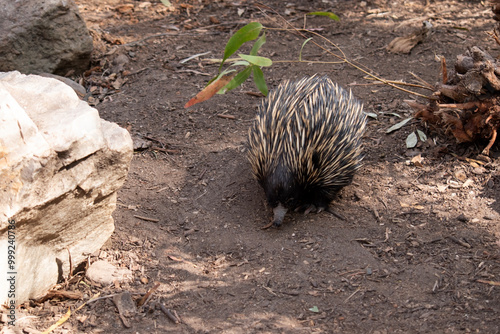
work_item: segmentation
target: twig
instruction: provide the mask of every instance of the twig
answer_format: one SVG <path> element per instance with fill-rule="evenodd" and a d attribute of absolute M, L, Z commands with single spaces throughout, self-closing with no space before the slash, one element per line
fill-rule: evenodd
<path fill-rule="evenodd" d="M 69 265 L 68 281 L 71 280 L 73 271 L 73 267 L 71 254 L 69 248 L 66 248 L 68 253 Z"/>
<path fill-rule="evenodd" d="M 261 92 L 257 92 L 247 91 L 248 92 L 244 92 L 248 95 L 258 97 L 264 97 L 264 96 Z"/>
<path fill-rule="evenodd" d="M 140 307 L 141 306 L 146 303 L 146 302 L 150 297 L 158 288 L 160 285 L 160 283 L 156 283 L 139 301 L 137 305 Z"/>
<path fill-rule="evenodd" d="M 327 38 L 315 32 L 308 30 L 300 29 L 296 28 L 282 16 L 277 12 L 268 6 L 261 3 L 256 3 L 257 7 L 261 9 L 264 8 L 274 13 L 284 21 L 287 26 L 291 27 L 291 29 L 281 28 L 272 28 L 266 27 L 266 29 L 271 30 L 279 30 L 283 31 L 292 30 L 303 38 L 307 39 L 306 35 L 302 32 L 307 32 L 324 40 L 331 45 L 341 53 L 341 56 L 329 50 L 313 40 L 309 41 L 322 50 L 331 55 L 341 60 L 347 64 L 355 68 L 376 80 L 384 83 L 392 87 L 410 94 L 418 96 L 423 98 L 430 99 L 430 97 L 425 95 L 402 88 L 395 85 L 386 80 L 375 75 L 362 68 L 363 65 L 358 65 L 353 61 L 349 60 L 340 47 Z"/>
<path fill-rule="evenodd" d="M 445 84 L 446 84 L 448 80 L 448 76 L 447 71 L 446 61 L 445 57 L 442 56 L 441 58 L 442 76 L 442 83 Z"/>
<path fill-rule="evenodd" d="M 471 248 L 472 246 L 466 242 L 463 241 L 456 238 L 452 236 L 448 236 L 447 238 L 454 242 L 455 242 L 455 243 L 467 248 Z"/>
<path fill-rule="evenodd" d="M 134 215 L 135 218 L 141 219 L 147 221 L 155 222 L 159 222 L 160 220 L 155 218 L 151 218 L 137 215 Z"/>
<path fill-rule="evenodd" d="M 479 103 L 478 101 L 474 101 L 472 102 L 448 104 L 438 104 L 438 107 L 443 108 L 450 108 L 469 109 L 475 107 L 479 107 Z"/>
<path fill-rule="evenodd" d="M 277 294 L 270 288 L 266 286 L 262 285 L 262 289 L 263 288 L 269 292 L 271 294 L 275 296 L 277 296 Z"/>
<path fill-rule="evenodd" d="M 211 74 L 190 69 L 184 69 L 180 70 L 176 70 L 176 73 L 191 73 L 204 76 L 211 76 Z"/>
<path fill-rule="evenodd" d="M 168 309 L 162 304 L 159 304 L 161 310 L 170 320 L 176 324 L 178 324 L 180 323 L 180 319 L 177 317 Z"/>
<path fill-rule="evenodd" d="M 180 152 L 180 150 L 168 149 L 161 148 L 156 146 L 152 146 L 151 149 L 154 150 L 160 151 L 165 153 L 174 154 L 179 154 Z"/>
<path fill-rule="evenodd" d="M 143 135 L 141 134 L 142 137 L 149 140 L 154 141 L 162 145 L 167 146 L 167 145 L 160 140 L 153 137 L 147 136 L 148 135 Z"/>
<path fill-rule="evenodd" d="M 496 281 L 492 281 L 477 279 L 476 282 L 487 284 L 494 286 L 500 286 L 500 282 Z"/>
<path fill-rule="evenodd" d="M 228 119 L 235 120 L 236 118 L 235 116 L 231 115 L 221 114 L 217 114 L 217 117 Z"/>
<path fill-rule="evenodd" d="M 428 89 L 432 91 L 435 91 L 435 87 L 421 78 L 416 74 L 410 71 L 409 73 L 423 85 L 424 86 L 420 88 Z"/>
<path fill-rule="evenodd" d="M 497 131 L 494 127 L 492 130 L 492 135 L 490 140 L 487 146 L 483 149 L 482 154 L 487 156 L 489 155 L 489 151 L 495 142 L 496 140 L 497 135 Z"/>
<path fill-rule="evenodd" d="M 88 301 L 87 303 L 95 302 L 96 301 L 109 298 L 113 298 L 116 295 L 118 295 L 118 293 L 114 294 L 112 294 L 96 298 L 94 298 Z"/>
<path fill-rule="evenodd" d="M 486 34 L 493 38 L 499 46 L 500 44 L 500 39 L 499 39 L 497 30 L 495 30 L 494 33 L 488 32 L 486 32 Z"/>
<path fill-rule="evenodd" d="M 91 300 L 87 301 L 87 303 L 95 302 L 96 301 L 109 298 L 113 298 L 115 296 L 119 294 L 120 293 L 115 293 L 117 294 L 112 294 L 96 298 L 92 298 Z M 142 295 L 145 293 L 132 293 L 132 295 Z"/>
<path fill-rule="evenodd" d="M 436 89 L 429 87 L 425 84 L 419 85 L 420 84 L 407 83 L 402 81 L 386 80 L 386 82 L 396 85 L 398 85 L 412 87 L 430 90 L 433 91 Z M 371 78 L 364 77 L 364 79 L 369 80 L 373 80 L 378 81 L 378 80 Z M 379 81 L 380 84 L 384 84 L 386 83 L 382 82 Z M 412 74 L 411 71 L 410 74 Z M 357 84 L 360 85 L 362 84 Z"/>
<path fill-rule="evenodd" d="M 351 294 L 344 302 L 345 303 L 349 300 L 357 293 L 361 290 L 361 287 L 357 287 L 359 288 Z"/>
<path fill-rule="evenodd" d="M 69 319 L 72 313 L 70 308 L 69 308 L 66 314 L 55 323 L 42 333 L 43 334 L 48 334 L 61 325 Z M 73 313 L 75 313 L 88 303 L 92 302 L 93 301 L 98 297 L 100 293 L 97 293 L 94 297 L 84 303 L 74 310 Z"/>
<path fill-rule="evenodd" d="M 135 75 L 140 73 L 148 69 L 149 69 L 149 67 L 146 67 L 139 69 L 133 72 L 127 74 L 127 76 Z"/>

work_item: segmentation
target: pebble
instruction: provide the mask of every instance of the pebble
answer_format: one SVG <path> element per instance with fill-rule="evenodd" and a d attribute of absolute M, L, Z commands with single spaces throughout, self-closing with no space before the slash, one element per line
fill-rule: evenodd
<path fill-rule="evenodd" d="M 105 261 L 96 261 L 89 267 L 86 273 L 86 277 L 95 282 L 104 285 L 110 285 L 115 281 L 122 282 L 128 280 L 132 280 L 133 276 L 131 271 L 129 269 L 116 267 L 113 265 Z"/>

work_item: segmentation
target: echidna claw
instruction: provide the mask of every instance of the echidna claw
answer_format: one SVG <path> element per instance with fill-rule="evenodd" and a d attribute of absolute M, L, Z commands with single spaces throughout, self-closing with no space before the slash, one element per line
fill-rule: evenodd
<path fill-rule="evenodd" d="M 326 208 L 326 212 L 327 212 L 331 214 L 341 220 L 347 221 L 347 219 L 342 215 L 336 212 L 329 207 Z"/>
<path fill-rule="evenodd" d="M 316 211 L 317 210 L 315 205 L 312 204 L 310 205 L 305 209 L 304 214 L 306 215 L 313 211 Z"/>

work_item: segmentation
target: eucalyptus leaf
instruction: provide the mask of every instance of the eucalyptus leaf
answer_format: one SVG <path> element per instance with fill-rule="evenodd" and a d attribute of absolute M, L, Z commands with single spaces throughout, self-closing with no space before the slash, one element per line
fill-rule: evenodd
<path fill-rule="evenodd" d="M 417 130 L 417 132 L 419 139 L 423 142 L 425 142 L 427 139 L 427 137 L 425 133 L 420 130 Z"/>
<path fill-rule="evenodd" d="M 374 118 L 372 119 L 377 119 L 378 117 L 379 116 L 375 113 L 369 112 L 364 113 L 369 117 Z"/>
<path fill-rule="evenodd" d="M 213 82 L 219 79 L 223 76 L 229 73 L 237 71 L 234 69 L 228 69 L 230 68 L 226 69 L 216 76 L 211 79 L 210 80 L 207 84 L 206 86 L 210 85 Z"/>
<path fill-rule="evenodd" d="M 267 96 L 268 92 L 268 88 L 264 78 L 264 75 L 260 67 L 256 66 L 253 66 L 253 75 L 254 81 L 256 85 L 259 90 L 263 95 Z"/>
<path fill-rule="evenodd" d="M 312 37 L 311 37 L 307 39 L 303 42 L 303 43 L 300 50 L 299 55 L 299 61 L 302 61 L 302 51 L 306 43 L 310 41 L 311 39 L 312 41 Z"/>
<path fill-rule="evenodd" d="M 263 67 L 271 66 L 272 64 L 272 60 L 268 58 L 259 56 L 248 55 L 242 54 L 238 54 L 238 56 L 252 64 Z"/>
<path fill-rule="evenodd" d="M 250 75 L 252 71 L 252 66 L 249 66 L 239 73 L 225 86 L 220 90 L 216 93 L 219 94 L 223 94 L 237 87 L 243 83 Z"/>
<path fill-rule="evenodd" d="M 388 129 L 386 131 L 387 134 L 392 132 L 401 128 L 405 125 L 411 120 L 414 118 L 412 117 L 410 117 L 392 126 Z"/>
<path fill-rule="evenodd" d="M 318 11 L 316 12 L 312 12 L 305 14 L 308 15 L 325 16 L 330 18 L 331 19 L 336 21 L 340 21 L 340 19 L 336 14 L 329 12 Z"/>
<path fill-rule="evenodd" d="M 238 60 L 240 61 L 234 61 L 236 62 L 232 63 L 230 67 L 233 66 L 248 66 L 251 64 L 247 61 L 243 60 Z"/>
<path fill-rule="evenodd" d="M 407 148 L 414 148 L 417 144 L 418 141 L 417 136 L 415 132 L 411 132 L 406 139 L 406 144 Z"/>
<path fill-rule="evenodd" d="M 240 29 L 230 38 L 225 47 L 224 56 L 219 68 L 219 72 L 226 59 L 236 52 L 241 46 L 243 44 L 248 41 L 256 39 L 259 35 L 263 27 L 261 23 L 255 22 L 251 22 Z"/>
<path fill-rule="evenodd" d="M 266 37 L 264 32 L 261 37 L 255 42 L 250 52 L 250 55 L 256 56 L 258 51 L 266 41 Z"/>
<path fill-rule="evenodd" d="M 309 308 L 309 311 L 317 313 L 319 312 L 319 310 L 317 306 L 313 306 L 312 308 Z"/>

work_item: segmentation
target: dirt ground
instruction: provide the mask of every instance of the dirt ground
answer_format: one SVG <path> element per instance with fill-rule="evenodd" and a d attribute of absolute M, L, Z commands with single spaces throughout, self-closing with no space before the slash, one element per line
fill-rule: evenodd
<path fill-rule="evenodd" d="M 331 207 L 347 218 L 345 222 L 328 213 L 310 214 L 290 213 L 281 228 L 261 229 L 272 218 L 262 190 L 252 176 L 245 152 L 246 134 L 261 98 L 251 80 L 239 88 L 185 110 L 184 106 L 217 72 L 218 65 L 205 60 L 222 56 L 227 39 L 247 22 L 258 21 L 268 28 L 284 27 L 280 18 L 269 10 L 261 10 L 248 1 L 173 1 L 173 7 L 167 8 L 160 1 L 78 0 L 79 8 L 95 38 L 94 71 L 83 82 L 89 92 L 87 100 L 99 110 L 101 117 L 127 128 L 141 147 L 135 152 L 127 182 L 118 195 L 118 206 L 115 214 L 116 232 L 104 250 L 90 258 L 91 263 L 99 258 L 134 271 L 134 281 L 101 288 L 79 273 L 80 281 L 68 287 L 85 293 L 85 301 L 99 291 L 104 296 L 127 291 L 136 299 L 159 283 L 150 300 L 129 318 L 130 328 L 125 327 L 110 297 L 85 305 L 54 333 L 500 333 L 500 275 L 500 183 L 497 145 L 491 151 L 492 162 L 483 165 L 474 161 L 486 143 L 459 144 L 442 133 L 432 132 L 416 119 L 388 135 L 386 129 L 413 114 L 404 99 L 426 100 L 364 78 L 365 74 L 348 65 L 278 62 L 264 71 L 270 89 L 285 79 L 325 73 L 364 102 L 365 111 L 379 116 L 370 119 L 364 141 L 366 158 L 352 185 L 345 188 Z M 264 2 L 297 27 L 302 27 L 304 13 L 321 10 L 330 11 L 341 17 L 339 23 L 324 17 L 308 17 L 307 26 L 338 45 L 346 55 L 385 79 L 415 82 L 414 74 L 431 84 L 440 80 L 440 55 L 450 64 L 470 46 L 480 46 L 494 56 L 500 55 L 500 48 L 488 34 L 496 24 L 487 1 L 420 0 L 410 1 L 336 1 L 272 1 Z M 269 30 L 261 54 L 276 60 L 297 60 L 303 40 L 289 32 Z M 25 311 L 36 318 L 36 329 L 43 330 L 66 314 L 67 308 L 80 305 L 82 301 L 52 299 L 40 304 L 32 303 Z M 391 40 L 420 28 L 424 19 L 433 23 L 432 34 L 408 54 L 394 55 L 384 49 Z M 333 57 L 308 43 L 302 52 L 305 60 L 337 61 Z M 406 136 L 419 128 L 429 138 L 412 149 L 406 149 Z M 160 304 L 178 315 L 181 322 L 176 324 L 162 312 Z M 409 161 L 420 154 L 421 165 Z M 209 52 L 185 62 L 189 56 Z M 325 41 L 314 39 L 334 51 Z"/>

